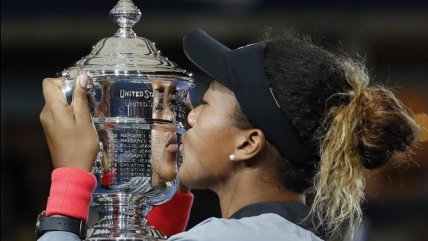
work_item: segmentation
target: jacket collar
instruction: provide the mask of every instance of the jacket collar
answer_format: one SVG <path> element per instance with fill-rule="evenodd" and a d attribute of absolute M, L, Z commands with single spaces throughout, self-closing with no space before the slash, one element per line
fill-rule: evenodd
<path fill-rule="evenodd" d="M 250 217 L 268 213 L 274 213 L 303 228 L 312 232 L 319 237 L 324 239 L 326 238 L 325 234 L 321 230 L 317 230 L 314 225 L 312 221 L 312 217 L 308 216 L 310 211 L 309 207 L 301 203 L 293 202 L 287 202 L 274 201 L 270 202 L 265 202 L 253 204 L 244 207 L 240 209 L 236 212 L 229 218 L 234 219 L 240 219 L 246 217 Z"/>

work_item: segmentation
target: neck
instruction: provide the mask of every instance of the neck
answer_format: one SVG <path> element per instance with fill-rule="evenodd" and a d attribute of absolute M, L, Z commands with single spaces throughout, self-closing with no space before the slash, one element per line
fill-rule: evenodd
<path fill-rule="evenodd" d="M 278 184 L 278 182 L 272 178 L 266 178 L 267 174 L 259 169 L 245 168 L 240 169 L 238 168 L 232 177 L 228 180 L 221 184 L 221 186 L 214 189 L 218 196 L 220 201 L 220 205 L 223 218 L 228 218 L 240 209 L 248 205 L 263 202 L 273 201 L 304 202 L 304 198 L 302 194 L 298 194 L 290 191 Z"/>

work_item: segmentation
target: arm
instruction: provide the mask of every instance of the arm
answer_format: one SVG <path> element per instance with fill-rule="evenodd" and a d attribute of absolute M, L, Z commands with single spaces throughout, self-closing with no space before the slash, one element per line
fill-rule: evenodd
<path fill-rule="evenodd" d="M 98 152 L 98 136 L 90 117 L 88 101 L 86 96 L 88 76 L 79 76 L 76 82 L 76 86 L 73 96 L 73 103 L 69 106 L 61 90 L 62 83 L 62 79 L 47 79 L 43 80 L 43 93 L 45 100 L 45 105 L 40 115 L 40 119 L 44 130 L 51 156 L 53 165 L 55 169 L 52 174 L 52 180 L 50 194 L 45 214 L 45 216 L 64 216 L 87 221 L 92 191 L 94 190 L 96 182 L 95 177 L 89 172 Z M 39 240 L 76 240 L 79 236 L 66 232 L 48 232 Z M 57 238 L 58 235 L 64 235 L 64 238 Z"/>
<path fill-rule="evenodd" d="M 62 79 L 44 79 L 43 84 L 43 93 L 45 100 L 45 105 L 40 115 L 40 118 L 45 134 L 51 156 L 52 162 L 55 169 L 52 174 L 52 180 L 50 194 L 46 211 L 46 216 L 57 215 L 63 215 L 87 221 L 92 191 L 94 190 L 96 183 L 95 177 L 88 171 L 90 170 L 99 150 L 98 137 L 90 115 L 88 101 L 86 96 L 87 90 L 88 77 L 82 75 L 77 78 L 75 90 L 73 94 L 73 103 L 69 106 L 61 90 L 62 83 Z"/>

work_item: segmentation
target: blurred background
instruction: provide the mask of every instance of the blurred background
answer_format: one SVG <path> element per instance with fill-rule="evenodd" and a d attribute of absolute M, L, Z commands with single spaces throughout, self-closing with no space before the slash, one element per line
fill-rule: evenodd
<path fill-rule="evenodd" d="M 341 49 L 353 56 L 364 56 L 374 81 L 391 87 L 415 114 L 418 122 L 425 128 L 420 138 L 420 144 L 412 157 L 394 161 L 381 169 L 367 174 L 367 199 L 364 205 L 364 223 L 354 240 L 375 241 L 417 241 L 428 240 L 428 17 L 428 2 L 413 0 L 384 0 L 380 1 L 360 0 L 307 0 L 303 1 L 279 0 L 133 0 L 142 12 L 141 21 L 133 28 L 138 35 L 154 41 L 163 54 L 194 74 L 198 78 L 205 78 L 186 59 L 181 49 L 181 38 L 187 32 L 199 26 L 231 48 L 259 40 L 269 27 L 274 35 L 290 29 L 313 36 L 314 41 L 331 49 Z M 25 1 L 1 0 L 1 241 L 20 241 L 35 240 L 34 229 L 36 216 L 45 206 L 48 194 L 52 167 L 47 146 L 39 120 L 39 114 L 44 104 L 41 86 L 42 78 L 53 76 L 88 53 L 93 45 L 102 38 L 112 35 L 118 27 L 109 20 L 108 12 L 116 4 L 115 0 L 86 1 L 82 0 L 66 1 L 45 0 L 41 1 Z M 216 197 L 208 191 L 195 191 L 195 200 L 189 225 L 191 227 L 208 217 L 220 215 Z"/>

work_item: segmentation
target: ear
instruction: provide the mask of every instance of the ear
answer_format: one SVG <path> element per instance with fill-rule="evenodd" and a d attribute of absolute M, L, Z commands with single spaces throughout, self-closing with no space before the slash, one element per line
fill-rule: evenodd
<path fill-rule="evenodd" d="M 236 158 L 236 161 L 241 161 L 248 160 L 253 158 L 265 148 L 266 144 L 266 139 L 264 133 L 259 129 L 250 129 L 241 132 L 238 138 L 238 142 L 234 154 Z"/>

